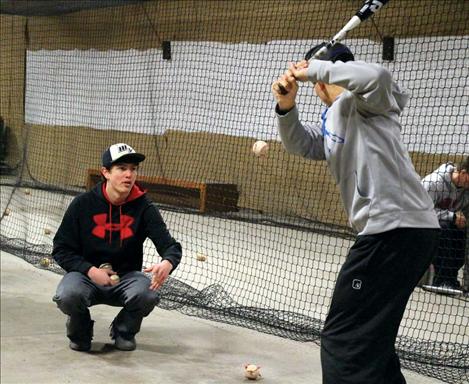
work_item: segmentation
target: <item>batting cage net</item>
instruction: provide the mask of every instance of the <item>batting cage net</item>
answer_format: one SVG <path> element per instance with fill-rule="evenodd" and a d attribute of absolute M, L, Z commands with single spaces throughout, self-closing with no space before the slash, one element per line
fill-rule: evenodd
<path fill-rule="evenodd" d="M 183 245 L 183 262 L 163 287 L 161 307 L 305 342 L 317 342 L 327 314 L 336 276 L 356 236 L 348 226 L 337 188 L 325 163 L 288 154 L 281 144 L 277 130 L 271 84 L 286 70 L 289 61 L 299 61 L 312 46 L 332 38 L 361 6 L 362 0 L 274 1 L 236 1 L 182 0 L 178 1 L 74 1 L 62 2 L 2 1 L 1 32 L 1 249 L 19 256 L 41 268 L 63 273 L 50 257 L 53 237 L 73 196 L 93 187 L 100 179 L 101 152 L 113 143 L 127 143 L 148 157 L 139 170 L 139 180 L 159 207 L 172 235 Z M 469 3 L 464 1 L 418 0 L 394 0 L 344 38 L 358 60 L 382 64 L 412 96 L 401 120 L 402 135 L 417 172 L 422 178 L 447 162 L 460 163 L 469 153 L 468 89 Z M 404 367 L 450 383 L 465 383 L 469 363 L 468 302 L 464 293 L 469 284 L 464 267 L 459 268 L 457 278 L 462 286 L 444 292 L 433 289 L 431 268 L 412 295 L 400 327 L 396 346 Z M 300 86 L 298 101 L 302 122 L 319 123 L 323 107 L 309 83 Z M 151 242 L 145 243 L 145 264 L 160 260 Z M 269 150 L 259 157 L 251 151 L 255 141 L 266 141 Z M 468 245 L 461 239 L 459 253 L 467 256 Z"/>

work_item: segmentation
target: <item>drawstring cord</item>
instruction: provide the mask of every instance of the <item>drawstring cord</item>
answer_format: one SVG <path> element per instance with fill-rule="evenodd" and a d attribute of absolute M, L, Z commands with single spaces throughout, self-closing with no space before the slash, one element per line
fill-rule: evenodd
<path fill-rule="evenodd" d="M 109 228 L 112 228 L 112 204 L 109 204 Z M 112 230 L 109 230 L 109 243 L 111 246 L 112 242 Z"/>
<path fill-rule="evenodd" d="M 120 246 L 122 249 L 123 237 L 123 230 L 121 222 L 122 210 L 120 205 L 119 207 L 119 226 L 120 242 Z"/>
<path fill-rule="evenodd" d="M 103 183 L 102 187 L 102 191 L 103 195 L 109 204 L 109 244 L 112 245 L 112 233 L 114 229 L 112 221 L 112 204 L 109 199 L 107 195 L 106 188 L 106 183 Z M 117 227 L 119 231 L 120 246 L 122 249 L 124 237 L 124 229 L 122 226 L 122 205 L 119 205 L 119 221 Z M 147 192 L 139 188 L 138 191 L 132 188 L 132 191 L 136 191 L 133 198 L 136 198 Z"/>
<path fill-rule="evenodd" d="M 120 246 L 122 249 L 123 241 L 123 231 L 121 221 L 122 223 L 122 208 L 123 207 L 119 206 L 119 222 L 118 226 L 119 230 Z M 111 228 L 111 230 L 109 230 L 109 244 L 112 245 L 112 231 L 113 233 L 112 226 L 112 204 L 109 204 L 109 228 Z"/>

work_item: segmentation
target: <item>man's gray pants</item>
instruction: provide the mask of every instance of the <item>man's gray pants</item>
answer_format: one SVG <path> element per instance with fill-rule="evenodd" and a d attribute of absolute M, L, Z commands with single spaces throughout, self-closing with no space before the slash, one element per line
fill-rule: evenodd
<path fill-rule="evenodd" d="M 123 307 L 116 317 L 113 322 L 113 330 L 125 337 L 131 337 L 139 332 L 143 317 L 147 316 L 159 302 L 160 297 L 158 292 L 149 289 L 151 280 L 141 272 L 133 271 L 120 276 L 120 282 L 113 286 L 101 286 L 96 284 L 85 275 L 79 272 L 70 272 L 66 274 L 58 285 L 56 295 L 52 298 L 60 310 L 69 317 L 67 324 L 67 336 L 73 341 L 91 339 L 92 324 L 89 307 L 100 304 Z"/>

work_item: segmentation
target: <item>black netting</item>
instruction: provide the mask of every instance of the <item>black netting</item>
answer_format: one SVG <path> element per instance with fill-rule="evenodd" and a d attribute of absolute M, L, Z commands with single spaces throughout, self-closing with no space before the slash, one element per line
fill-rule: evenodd
<path fill-rule="evenodd" d="M 290 155 L 280 145 L 270 85 L 285 69 L 288 62 L 300 59 L 311 47 L 333 36 L 359 8 L 363 1 L 183 1 L 122 1 L 123 6 L 95 8 L 89 1 L 84 9 L 34 9 L 35 2 L 22 2 L 15 15 L 14 2 L 9 2 L 1 17 L 0 109 L 2 119 L 0 152 L 1 188 L 1 248 L 43 268 L 63 273 L 49 258 L 54 234 L 71 199 L 99 181 L 100 156 L 106 146 L 124 141 L 148 156 L 139 171 L 140 179 L 159 206 L 173 236 L 184 245 L 183 262 L 163 289 L 162 308 L 242 326 L 296 340 L 318 342 L 338 271 L 355 237 L 347 224 L 339 194 L 325 164 Z M 467 120 L 468 34 L 469 3 L 464 1 L 394 0 L 344 39 L 358 60 L 377 62 L 389 69 L 411 97 L 402 119 L 402 136 L 418 173 L 423 177 L 447 162 L 460 162 L 469 152 L 469 124 Z M 399 333 L 397 347 L 403 366 L 450 383 L 463 383 L 467 378 L 469 347 L 467 296 L 417 288 L 410 299 Z M 302 121 L 319 122 L 322 106 L 310 87 L 303 85 L 298 99 Z M 267 157 L 255 157 L 250 148 L 258 139 L 269 143 Z M 145 263 L 159 259 L 152 243 L 145 243 Z M 466 291 L 469 283 L 465 266 L 459 269 L 458 279 Z M 427 275 L 421 286 L 430 284 Z"/>

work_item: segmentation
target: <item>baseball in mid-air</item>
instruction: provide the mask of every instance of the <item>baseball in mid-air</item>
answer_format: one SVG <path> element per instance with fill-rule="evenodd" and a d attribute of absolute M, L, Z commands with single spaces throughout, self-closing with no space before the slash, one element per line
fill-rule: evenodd
<path fill-rule="evenodd" d="M 245 377 L 250 380 L 256 380 L 260 378 L 261 377 L 260 370 L 260 366 L 258 366 L 254 364 L 245 364 Z"/>
<path fill-rule="evenodd" d="M 267 143 L 264 141 L 259 140 L 254 143 L 252 149 L 253 153 L 258 157 L 265 157 L 267 154 L 269 147 L 268 143 Z"/>

